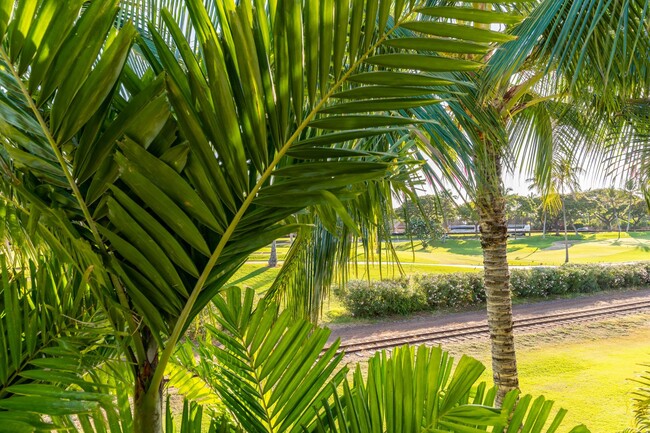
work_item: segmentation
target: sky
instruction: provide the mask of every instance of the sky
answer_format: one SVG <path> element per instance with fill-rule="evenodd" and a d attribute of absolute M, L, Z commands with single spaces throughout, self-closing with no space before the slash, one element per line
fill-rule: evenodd
<path fill-rule="evenodd" d="M 600 176 L 596 173 L 582 174 L 579 180 L 580 186 L 579 191 L 585 191 L 593 189 L 612 187 L 624 188 L 620 182 Z M 511 193 L 525 196 L 531 194 L 538 195 L 537 192 L 529 189 L 529 184 L 523 175 L 515 174 L 506 172 L 504 176 L 504 184 L 509 195 Z M 434 190 L 428 186 L 422 186 L 418 194 L 421 196 L 435 194 Z M 463 199 L 454 192 L 455 200 L 460 203 Z M 394 198 L 393 203 L 394 207 L 398 207 L 402 204 Z"/>
<path fill-rule="evenodd" d="M 605 175 L 611 169 L 601 165 L 595 165 L 583 172 L 579 176 L 579 191 L 586 191 L 594 189 L 613 187 L 618 188 L 624 188 L 625 179 L 621 180 L 620 171 L 617 179 Z M 506 171 L 503 177 L 505 187 L 509 194 L 516 194 L 525 196 L 531 194 L 538 195 L 538 192 L 530 189 L 530 185 L 525 174 L 521 174 L 518 170 L 515 173 Z M 436 194 L 434 189 L 427 185 L 421 185 L 418 192 L 420 196 Z M 454 190 L 453 195 L 458 203 L 469 199 L 463 194 L 457 194 Z M 395 199 L 393 201 L 394 208 L 400 206 L 399 200 Z M 450 185 L 447 190 L 451 190 L 454 188 Z"/>
<path fill-rule="evenodd" d="M 604 188 L 613 186 L 617 187 L 621 187 L 620 183 L 606 178 L 595 173 L 590 173 L 586 174 L 580 175 L 579 181 L 580 185 L 580 190 L 584 191 L 592 189 Z M 521 174 L 506 173 L 504 177 L 504 182 L 506 189 L 511 189 L 513 194 L 514 193 L 521 195 L 529 195 L 532 191 L 536 196 L 538 192 L 529 190 L 530 185 Z"/>

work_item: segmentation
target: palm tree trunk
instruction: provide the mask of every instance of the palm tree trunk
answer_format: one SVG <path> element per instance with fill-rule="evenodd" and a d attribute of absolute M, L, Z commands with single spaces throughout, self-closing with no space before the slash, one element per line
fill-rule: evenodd
<path fill-rule="evenodd" d="M 627 221 L 626 233 L 629 233 L 630 229 L 631 208 L 632 206 L 632 196 L 630 196 L 630 198 L 628 202 L 628 206 Z"/>
<path fill-rule="evenodd" d="M 484 259 L 484 270 L 488 323 L 491 343 L 493 375 L 494 383 L 498 387 L 497 404 L 501 404 L 503 398 L 508 391 L 519 388 L 514 339 L 511 294 L 509 283 L 509 272 L 507 258 L 507 230 L 505 206 L 505 196 L 501 178 L 502 164 L 501 157 L 494 145 L 488 142 L 486 152 L 487 158 L 481 169 L 483 178 L 477 192 L 477 201 L 480 219 L 481 242 Z"/>
<path fill-rule="evenodd" d="M 546 231 L 547 215 L 545 210 L 544 209 L 543 225 L 543 229 L 542 238 L 545 239 L 546 237 Z"/>
<path fill-rule="evenodd" d="M 567 226 L 566 216 L 565 199 L 563 195 L 562 197 L 562 201 L 563 221 L 564 228 L 565 258 L 565 263 L 569 263 L 569 247 L 568 243 Z"/>
<path fill-rule="evenodd" d="M 163 433 L 163 409 L 162 386 L 157 390 L 150 390 L 150 385 L 156 369 L 158 365 L 158 345 L 151 335 L 147 328 L 142 330 L 143 338 L 147 352 L 147 358 L 135 367 L 135 389 L 133 405 L 134 409 L 134 432 L 143 433 Z"/>
<path fill-rule="evenodd" d="M 278 262 L 277 254 L 276 241 L 274 240 L 271 245 L 270 257 L 269 258 L 268 263 L 268 267 L 272 268 L 277 266 Z"/>

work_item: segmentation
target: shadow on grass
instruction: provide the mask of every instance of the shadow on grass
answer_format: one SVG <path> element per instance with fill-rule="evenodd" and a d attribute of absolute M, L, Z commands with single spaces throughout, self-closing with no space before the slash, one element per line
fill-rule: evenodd
<path fill-rule="evenodd" d="M 635 248 L 644 252 L 650 252 L 650 241 L 650 233 L 648 232 L 629 232 L 627 233 L 622 233 L 622 235 L 629 237 L 627 238 L 633 240 L 636 245 Z M 630 241 L 626 243 L 623 239 L 619 240 L 618 239 L 610 244 L 612 245 L 619 246 L 630 245 Z"/>
<path fill-rule="evenodd" d="M 261 267 L 235 280 L 229 281 L 226 286 L 234 286 L 245 282 L 249 280 L 254 279 L 259 276 L 260 276 L 269 270 L 270 268 L 265 267 Z M 249 285 L 253 288 L 258 288 L 255 283 L 260 283 L 256 281 Z"/>
<path fill-rule="evenodd" d="M 545 238 L 540 235 L 525 237 L 510 237 L 508 241 L 508 252 L 510 253 L 525 249 L 535 250 L 535 252 L 544 250 L 555 245 L 557 242 L 564 241 L 564 235 L 557 236 L 554 234 L 547 234 Z M 572 236 L 568 236 L 568 239 L 573 241 L 582 239 L 580 235 L 578 237 Z"/>
<path fill-rule="evenodd" d="M 542 250 L 547 248 L 551 246 L 561 238 L 554 236 L 547 234 L 545 239 L 540 236 L 526 237 L 517 237 L 515 240 L 512 236 L 508 240 L 508 252 L 514 252 L 523 249 L 529 249 Z"/>
<path fill-rule="evenodd" d="M 650 240 L 650 232 L 629 232 L 628 235 L 630 237 L 637 240 Z"/>
<path fill-rule="evenodd" d="M 440 252 L 460 255 L 465 256 L 478 256 L 482 255 L 481 243 L 479 239 L 456 239 L 452 238 L 445 241 L 435 241 L 428 248 L 423 248 L 419 240 L 414 240 L 412 245 L 409 241 L 400 244 L 395 248 L 400 251 L 411 251 L 412 249 L 417 253 L 430 253 L 435 255 L 436 252 Z M 515 239 L 512 235 L 508 241 L 508 253 L 513 253 L 521 250 L 528 249 L 536 251 L 541 251 L 552 246 L 557 242 L 564 241 L 564 236 L 562 232 L 558 235 L 554 233 L 547 233 L 545 239 L 539 233 L 532 236 L 519 236 Z M 569 241 L 573 244 L 598 240 L 595 234 L 581 234 L 569 233 L 567 237 Z M 650 233 L 646 236 L 650 240 Z"/>
<path fill-rule="evenodd" d="M 636 243 L 636 244 L 635 248 L 642 251 L 643 252 L 650 252 L 650 243 L 642 241 L 646 239 L 635 239 Z"/>
<path fill-rule="evenodd" d="M 480 240 L 476 239 L 448 239 L 446 242 L 438 241 L 433 244 L 434 248 L 450 253 L 455 254 L 469 256 L 482 255 Z"/>

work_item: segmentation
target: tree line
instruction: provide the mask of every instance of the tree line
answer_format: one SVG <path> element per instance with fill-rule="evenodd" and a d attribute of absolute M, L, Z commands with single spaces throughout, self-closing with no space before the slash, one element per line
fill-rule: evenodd
<path fill-rule="evenodd" d="M 650 218 L 647 203 L 640 193 L 616 188 L 603 188 L 591 190 L 566 193 L 564 202 L 568 230 L 577 234 L 581 231 L 621 231 L 625 232 L 648 228 Z M 459 202 L 445 194 L 420 196 L 416 202 L 407 201 L 395 210 L 396 220 L 402 223 L 406 234 L 423 239 L 434 240 L 443 236 L 451 225 L 478 225 L 479 218 L 472 203 Z M 544 232 L 553 232 L 557 234 L 564 230 L 562 208 L 546 209 L 542 197 L 531 194 L 526 196 L 517 194 L 507 194 L 505 207 L 508 224 L 530 224 L 532 230 Z"/>

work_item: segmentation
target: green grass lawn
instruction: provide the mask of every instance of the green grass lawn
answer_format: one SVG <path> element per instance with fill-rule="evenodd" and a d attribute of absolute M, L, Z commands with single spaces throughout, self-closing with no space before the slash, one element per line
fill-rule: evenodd
<path fill-rule="evenodd" d="M 604 233 L 569 235 L 569 247 L 570 263 L 590 263 L 623 262 L 645 260 L 650 259 L 650 233 L 621 233 L 620 240 L 616 232 Z M 405 262 L 459 265 L 482 265 L 480 240 L 471 238 L 455 238 L 445 242 L 439 241 L 424 249 L 420 243 L 403 241 L 395 243 L 400 261 Z M 563 235 L 557 236 L 550 234 L 543 238 L 540 234 L 509 240 L 508 258 L 511 265 L 533 266 L 540 265 L 558 265 L 564 263 Z"/>
<path fill-rule="evenodd" d="M 249 287 L 259 292 L 262 292 L 269 288 L 279 272 L 280 268 L 279 267 L 271 268 L 261 264 L 249 264 L 247 263 L 242 266 L 228 282 L 226 286 L 232 286 Z"/>
<path fill-rule="evenodd" d="M 555 402 L 554 410 L 563 407 L 569 410 L 565 420 L 567 427 L 583 423 L 594 433 L 617 433 L 630 426 L 633 419 L 631 399 L 636 385 L 631 379 L 642 373 L 645 368 L 639 364 L 650 362 L 650 325 L 647 314 L 600 322 L 568 326 L 533 334 L 517 336 L 517 356 L 522 391 L 536 396 L 542 394 Z M 489 346 L 486 341 L 445 345 L 446 349 L 458 356 L 463 353 L 471 355 L 482 361 L 488 367 L 483 380 L 491 381 Z"/>
<path fill-rule="evenodd" d="M 423 249 L 419 241 L 394 241 L 398 259 L 404 264 L 406 273 L 427 272 L 451 272 L 456 270 L 445 269 L 442 265 L 459 265 L 482 266 L 482 254 L 479 240 L 472 238 L 452 238 L 445 242 L 439 241 Z M 624 262 L 646 260 L 650 259 L 650 232 L 621 233 L 620 240 L 616 232 L 589 234 L 569 235 L 570 249 L 570 263 L 599 263 Z M 517 266 L 558 265 L 564 263 L 563 235 L 548 234 L 544 239 L 539 233 L 531 236 L 509 239 L 508 256 L 510 264 Z M 270 247 L 265 247 L 251 256 L 250 262 L 265 262 L 269 259 Z M 277 250 L 279 260 L 283 261 L 289 248 L 288 239 L 278 244 Z M 360 262 L 365 262 L 366 258 L 360 245 L 356 259 Z M 381 258 L 375 254 L 369 257 L 369 261 L 377 264 Z M 367 272 L 360 265 L 359 278 L 367 278 Z M 378 267 L 370 272 L 370 278 L 381 275 Z M 393 258 L 383 254 L 381 262 L 393 261 Z M 386 266 L 382 273 L 390 272 L 390 267 Z"/>

